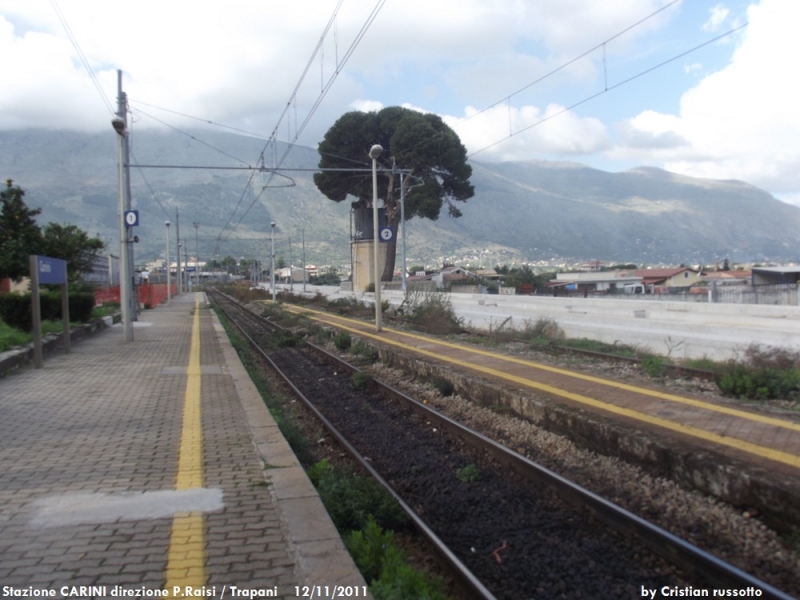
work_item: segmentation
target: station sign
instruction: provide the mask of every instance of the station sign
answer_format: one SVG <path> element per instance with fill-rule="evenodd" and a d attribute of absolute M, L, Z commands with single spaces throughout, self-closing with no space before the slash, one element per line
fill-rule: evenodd
<path fill-rule="evenodd" d="M 59 259 L 43 256 L 36 256 L 35 258 L 39 284 L 67 284 L 67 272 L 66 261 Z"/>

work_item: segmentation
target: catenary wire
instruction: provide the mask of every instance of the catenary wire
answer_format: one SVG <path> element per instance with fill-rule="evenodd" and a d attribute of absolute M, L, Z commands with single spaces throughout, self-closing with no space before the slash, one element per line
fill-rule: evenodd
<path fill-rule="evenodd" d="M 104 92 L 96 75 L 91 67 L 76 38 L 71 29 L 56 0 L 49 0 L 69 39 L 76 51 L 82 63 L 94 85 L 107 107 L 112 114 L 116 114 L 113 106 Z"/>

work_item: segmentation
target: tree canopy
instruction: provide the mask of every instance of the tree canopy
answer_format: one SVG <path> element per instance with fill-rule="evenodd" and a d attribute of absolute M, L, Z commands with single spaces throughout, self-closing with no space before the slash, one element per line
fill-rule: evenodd
<path fill-rule="evenodd" d="M 387 223 L 397 231 L 400 220 L 399 190 L 400 176 L 393 168 L 410 170 L 410 176 L 404 177 L 406 220 L 416 217 L 437 220 L 445 204 L 451 217 L 458 217 L 462 214 L 455 202 L 464 202 L 474 195 L 474 188 L 469 181 L 472 171 L 466 160 L 466 150 L 453 130 L 438 116 L 400 107 L 389 107 L 377 112 L 349 112 L 340 117 L 328 131 L 319 146 L 320 158 L 319 167 L 326 169 L 364 167 L 372 166 L 367 152 L 377 143 L 385 149 L 377 161 L 381 180 L 377 195 L 387 209 Z M 372 207 L 372 179 L 369 173 L 325 171 L 315 174 L 314 181 L 320 191 L 329 199 L 340 202 L 351 196 L 354 209 Z M 381 279 L 390 282 L 394 270 L 396 247 L 396 239 L 388 244 L 386 264 Z"/>
<path fill-rule="evenodd" d="M 18 186 L 13 186 L 13 180 L 7 180 L 6 189 L 0 192 L 0 278 L 10 278 L 17 281 L 29 275 L 29 255 L 43 255 L 65 260 L 70 280 L 76 281 L 82 273 L 91 272 L 96 255 L 104 248 L 104 244 L 99 238 L 90 238 L 85 232 L 74 225 L 63 225 L 49 222 L 42 231 L 34 218 L 41 213 L 41 209 L 29 209 L 23 199 L 25 192 Z"/>
<path fill-rule="evenodd" d="M 41 209 L 29 209 L 23 199 L 25 192 L 18 186 L 13 186 L 13 181 L 9 179 L 6 183 L 6 189 L 0 191 L 0 278 L 10 278 L 17 282 L 29 275 L 29 255 L 42 253 L 42 241 L 40 229 L 34 218 L 41 213 Z"/>

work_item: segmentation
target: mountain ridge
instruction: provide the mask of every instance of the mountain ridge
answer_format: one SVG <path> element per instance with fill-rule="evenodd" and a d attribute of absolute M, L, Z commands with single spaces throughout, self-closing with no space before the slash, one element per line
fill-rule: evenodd
<path fill-rule="evenodd" d="M 592 259 L 653 264 L 708 264 L 727 258 L 733 262 L 799 261 L 796 234 L 800 227 L 800 210 L 743 181 L 691 178 L 646 165 L 613 174 L 573 162 L 530 161 L 495 163 L 471 162 L 476 195 L 463 205 L 461 219 L 444 216 L 436 221 L 413 220 L 408 223 L 409 265 L 491 255 L 484 260 L 502 263 Z M 179 131 L 133 130 L 131 179 L 135 206 L 141 212 L 140 243 L 135 249 L 137 258 L 153 258 L 164 255 L 166 219 L 174 221 L 175 209 L 180 209 L 182 232 L 194 254 L 196 233 L 201 258 L 232 256 L 267 257 L 271 221 L 277 222 L 276 254 L 288 257 L 290 236 L 295 245 L 291 250 L 298 263 L 300 240 L 305 237 L 308 262 L 349 264 L 349 203 L 328 201 L 314 186 L 311 171 L 286 172 L 294 186 L 261 190 L 261 186 L 277 184 L 262 173 L 254 174 L 255 193 L 246 184 L 265 145 L 265 139 L 203 130 Z M 34 130 L 0 131 L 0 175 L 24 187 L 29 206 L 44 208 L 40 220 L 72 223 L 108 241 L 112 253 L 117 248 L 117 169 L 116 140 L 109 127 L 109 133 Z M 315 149 L 295 146 L 282 166 L 313 169 L 319 160 Z M 134 165 L 222 166 L 225 170 L 140 168 Z M 264 159 L 269 167 L 287 150 L 285 144 Z M 193 222 L 200 222 L 200 231 L 191 231 Z"/>

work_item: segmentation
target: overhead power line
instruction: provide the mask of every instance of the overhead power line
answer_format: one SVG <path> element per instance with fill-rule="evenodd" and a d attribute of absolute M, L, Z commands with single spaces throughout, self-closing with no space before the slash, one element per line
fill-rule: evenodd
<path fill-rule="evenodd" d="M 653 66 L 643 70 L 628 78 L 610 86 L 606 85 L 603 90 L 590 95 L 575 103 L 516 131 L 468 155 L 470 158 L 495 146 L 521 133 L 529 130 L 557 117 L 607 93 L 628 84 L 639 78 L 663 67 L 704 47 L 714 43 L 748 26 L 749 22 L 745 23 L 676 55 Z"/>
<path fill-rule="evenodd" d="M 334 28 L 337 47 L 336 53 L 337 59 L 335 70 L 326 82 L 321 81 L 321 90 L 300 126 L 297 126 L 297 118 L 295 115 L 295 133 L 292 138 L 290 129 L 287 136 L 288 145 L 280 158 L 275 159 L 274 168 L 280 168 L 285 160 L 291 152 L 300 136 L 322 102 L 335 81 L 385 4 L 387 0 L 378 0 L 359 31 L 340 60 L 338 58 L 338 31 Z M 295 87 L 268 141 L 262 150 L 259 159 L 261 165 L 265 167 L 266 155 L 271 145 L 274 149 L 277 142 L 278 132 L 285 117 L 290 117 L 290 108 L 296 109 L 297 94 L 313 62 L 323 45 L 325 38 L 335 24 L 337 15 L 343 1 L 340 0 L 335 9 L 321 37 Z M 240 224 L 248 212 L 255 204 L 269 185 L 275 175 L 271 174 L 266 183 L 257 194 L 251 194 L 252 198 L 250 203 L 235 225 L 231 228 L 231 232 Z M 225 232 L 233 220 L 246 192 L 246 188 L 232 215 L 220 232 L 216 251 L 221 243 L 226 239 Z M 251 186 L 254 175 L 252 174 L 247 186 Z"/>
<path fill-rule="evenodd" d="M 107 107 L 112 114 L 116 114 L 113 106 L 105 94 L 99 81 L 96 76 L 71 29 L 56 0 L 49 0 L 54 9 L 58 18 L 65 30 L 69 39 L 76 51 L 82 63 L 94 85 Z"/>

